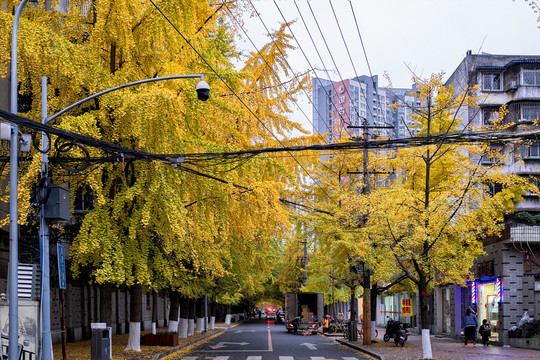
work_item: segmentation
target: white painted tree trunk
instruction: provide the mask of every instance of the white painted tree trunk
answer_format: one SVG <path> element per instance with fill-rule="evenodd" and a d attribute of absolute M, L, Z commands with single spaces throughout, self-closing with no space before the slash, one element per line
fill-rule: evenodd
<path fill-rule="evenodd" d="M 376 338 L 376 321 L 371 321 L 371 340 L 375 340 Z"/>
<path fill-rule="evenodd" d="M 157 324 L 154 322 L 152 322 L 152 334 L 156 335 L 154 334 L 156 334 Z"/>
<path fill-rule="evenodd" d="M 188 336 L 193 336 L 194 334 L 194 328 L 195 324 L 194 319 L 188 319 Z"/>
<path fill-rule="evenodd" d="M 168 328 L 168 332 L 178 332 L 178 327 L 179 323 L 178 321 L 170 320 L 169 323 Z"/>
<path fill-rule="evenodd" d="M 225 319 L 225 323 L 226 325 L 230 325 L 231 324 L 231 320 L 232 316 L 231 314 L 226 314 Z"/>
<path fill-rule="evenodd" d="M 211 316 L 210 318 L 209 325 L 209 330 L 213 330 L 215 327 L 215 316 Z"/>
<path fill-rule="evenodd" d="M 422 347 L 423 359 L 433 359 L 432 355 L 432 351 L 430 339 L 430 330 L 428 329 L 422 329 Z"/>
<path fill-rule="evenodd" d="M 188 319 L 184 318 L 180 318 L 179 328 L 178 335 L 179 338 L 187 338 L 188 336 Z"/>
<path fill-rule="evenodd" d="M 202 318 L 197 318 L 196 325 L 196 331 L 197 333 L 201 333 L 204 332 L 204 323 L 205 319 L 204 317 Z"/>
<path fill-rule="evenodd" d="M 125 351 L 130 350 L 141 351 L 140 347 L 141 325 L 139 322 L 130 322 L 129 325 L 129 334 L 127 348 L 126 346 Z"/>

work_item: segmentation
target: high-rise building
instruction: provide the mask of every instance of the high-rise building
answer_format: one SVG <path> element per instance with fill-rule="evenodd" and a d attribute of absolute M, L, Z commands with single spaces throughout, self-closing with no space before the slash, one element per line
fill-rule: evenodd
<path fill-rule="evenodd" d="M 413 109 L 417 102 L 413 89 L 403 89 L 383 88 L 379 87 L 377 75 L 373 76 L 362 76 L 336 82 L 320 78 L 313 78 L 313 121 L 315 133 L 326 134 L 329 142 L 335 141 L 345 137 L 357 137 L 362 135 L 361 127 L 365 120 L 369 128 L 370 135 L 388 138 L 405 137 L 414 135 L 415 131 L 412 127 L 411 109 Z M 388 105 L 393 103 L 403 105 L 396 108 L 389 108 Z"/>

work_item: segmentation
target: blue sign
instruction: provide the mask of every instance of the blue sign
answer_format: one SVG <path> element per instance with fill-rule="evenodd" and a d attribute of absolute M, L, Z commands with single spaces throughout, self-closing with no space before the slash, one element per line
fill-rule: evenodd
<path fill-rule="evenodd" d="M 65 258 L 65 251 L 63 246 L 59 243 L 57 243 L 57 257 L 58 261 L 59 283 L 59 288 L 65 290 L 66 288 L 66 279 Z"/>

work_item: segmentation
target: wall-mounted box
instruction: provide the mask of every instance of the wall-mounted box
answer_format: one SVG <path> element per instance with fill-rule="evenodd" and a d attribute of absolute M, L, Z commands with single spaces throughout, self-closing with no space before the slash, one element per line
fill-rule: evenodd
<path fill-rule="evenodd" d="M 52 220 L 70 220 L 70 212 L 69 191 L 61 187 L 53 186 L 50 193 L 48 200 L 44 207 L 44 218 Z"/>

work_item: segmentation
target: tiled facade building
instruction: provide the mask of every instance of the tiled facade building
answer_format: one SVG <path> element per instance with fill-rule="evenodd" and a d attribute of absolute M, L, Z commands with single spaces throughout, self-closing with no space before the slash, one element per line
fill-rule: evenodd
<path fill-rule="evenodd" d="M 449 286 L 437 288 L 434 295 L 434 332 L 458 337 L 462 329 L 460 320 L 469 306 L 476 311 L 480 322 L 486 318 L 492 326 L 493 340 L 501 344 L 508 344 L 508 330 L 517 325 L 525 312 L 535 318 L 540 318 L 540 223 L 537 216 L 540 212 L 540 199 L 534 194 L 528 192 L 517 206 L 518 212 L 507 216 L 505 230 L 500 237 L 483 240 L 485 255 L 477 259 L 473 271 L 476 279 L 468 282 L 468 288 Z M 465 124 L 465 131 L 493 126 L 492 120 L 497 117 L 499 109 L 504 104 L 509 111 L 502 121 L 506 124 L 514 123 L 507 131 L 518 132 L 537 127 L 540 113 L 540 56 L 516 56 L 481 54 L 473 54 L 469 51 L 465 58 L 449 78 L 445 85 L 453 84 L 456 92 L 464 90 L 469 85 L 478 85 L 477 93 L 480 97 L 480 108 L 467 108 L 460 114 Z M 493 146 L 504 156 L 503 171 L 526 177 L 537 184 L 540 178 L 540 141 L 502 144 Z M 479 160 L 488 167 L 494 159 L 485 157 Z"/>

